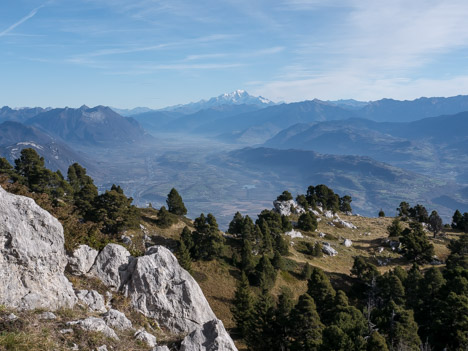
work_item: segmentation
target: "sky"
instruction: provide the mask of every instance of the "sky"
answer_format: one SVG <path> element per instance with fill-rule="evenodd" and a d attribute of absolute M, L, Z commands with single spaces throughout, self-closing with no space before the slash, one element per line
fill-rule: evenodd
<path fill-rule="evenodd" d="M 353 99 L 366 101 L 384 98 L 413 99 L 423 96 L 449 96 L 468 94 L 468 1 L 462 0 L 213 0 L 1 0 L 0 5 L 0 105 L 15 107 L 34 106 L 69 107 L 104 105 L 122 108 L 142 106 L 156 108 L 205 99 L 239 89 L 277 101 L 293 102 L 317 98 L 322 100 Z"/>

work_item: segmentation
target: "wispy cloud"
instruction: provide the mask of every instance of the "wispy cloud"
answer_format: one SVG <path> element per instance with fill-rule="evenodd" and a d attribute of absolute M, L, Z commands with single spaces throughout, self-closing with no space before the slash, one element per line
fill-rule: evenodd
<path fill-rule="evenodd" d="M 36 15 L 39 10 L 44 7 L 47 3 L 44 3 L 44 4 L 32 10 L 29 14 L 25 16 L 15 23 L 11 25 L 6 29 L 1 32 L 0 33 L 0 37 L 2 37 L 8 34 L 16 28 Z"/>

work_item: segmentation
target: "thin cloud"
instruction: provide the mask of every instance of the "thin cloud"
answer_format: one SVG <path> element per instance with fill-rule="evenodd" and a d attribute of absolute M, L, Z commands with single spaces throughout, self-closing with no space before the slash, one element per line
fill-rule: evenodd
<path fill-rule="evenodd" d="M 44 7 L 47 3 L 44 4 L 32 10 L 29 14 L 22 18 L 20 20 L 13 24 L 9 27 L 1 32 L 0 33 L 0 37 L 2 37 L 6 35 L 12 31 L 17 27 L 30 19 L 35 16 L 40 9 Z"/>

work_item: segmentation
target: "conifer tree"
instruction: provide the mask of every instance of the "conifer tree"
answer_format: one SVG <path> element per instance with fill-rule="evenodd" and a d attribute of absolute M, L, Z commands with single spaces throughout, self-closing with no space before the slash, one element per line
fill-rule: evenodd
<path fill-rule="evenodd" d="M 252 247 L 250 241 L 246 240 L 242 241 L 241 262 L 241 269 L 248 274 L 255 268 L 255 261 L 252 252 Z"/>
<path fill-rule="evenodd" d="M 390 226 L 387 227 L 387 232 L 388 230 L 389 237 L 398 237 L 402 234 L 403 228 L 399 219 L 400 218 L 395 218 L 392 222 Z"/>
<path fill-rule="evenodd" d="M 183 202 L 182 198 L 175 188 L 172 188 L 168 195 L 166 200 L 168 207 L 168 211 L 173 214 L 182 216 L 187 214 L 187 210 Z"/>
<path fill-rule="evenodd" d="M 428 240 L 421 224 L 417 222 L 412 222 L 414 223 L 410 223 L 410 228 L 403 231 L 400 241 L 402 243 L 405 257 L 417 263 L 422 263 L 431 262 L 432 258 L 434 255 L 434 246 Z"/>
<path fill-rule="evenodd" d="M 167 228 L 173 225 L 175 221 L 167 210 L 165 206 L 162 206 L 159 211 L 158 214 L 157 224 L 162 228 Z"/>
<path fill-rule="evenodd" d="M 192 264 L 190 253 L 186 246 L 185 247 L 184 241 L 180 241 L 178 251 L 178 261 L 181 267 L 183 268 L 190 273 L 191 273 L 191 262 Z"/>
<path fill-rule="evenodd" d="M 289 347 L 290 340 L 289 336 L 291 332 L 290 318 L 290 314 L 294 306 L 294 303 L 292 299 L 293 296 L 291 290 L 286 287 L 282 287 L 282 291 L 278 298 L 278 302 L 277 307 L 275 313 L 275 322 L 273 326 L 274 343 L 277 350 L 287 350 Z"/>
<path fill-rule="evenodd" d="M 274 315 L 274 305 L 273 300 L 267 289 L 262 289 L 261 293 L 258 297 L 254 306 L 252 322 L 248 331 L 246 339 L 250 349 L 258 351 L 269 351 L 273 350 L 275 346 L 274 344 L 275 336 L 273 335 Z"/>
<path fill-rule="evenodd" d="M 319 314 L 317 312 L 316 306 L 313 298 L 307 294 L 305 294 L 300 296 L 299 300 L 291 313 L 291 323 L 292 349 L 299 351 L 311 351 L 318 350 L 322 342 L 322 331 L 324 327 L 320 320 Z"/>
<path fill-rule="evenodd" d="M 211 260 L 222 255 L 224 246 L 224 240 L 218 228 L 218 225 L 214 216 L 211 213 L 206 216 L 202 213 L 194 222 L 195 230 L 192 234 L 194 245 L 193 251 L 195 259 Z"/>
<path fill-rule="evenodd" d="M 280 253 L 276 250 L 275 249 L 274 256 L 271 262 L 273 266 L 276 270 L 280 270 L 284 269 L 284 260 Z"/>
<path fill-rule="evenodd" d="M 250 292 L 249 283 L 245 272 L 242 272 L 241 279 L 237 286 L 234 297 L 232 311 L 234 320 L 239 331 L 242 337 L 246 337 L 247 336 L 252 323 L 253 311 L 253 300 Z"/>
<path fill-rule="evenodd" d="M 242 235 L 243 225 L 244 218 L 240 212 L 236 212 L 233 218 L 229 224 L 228 233 L 229 233 L 235 236 L 240 236 Z"/>
<path fill-rule="evenodd" d="M 314 299 L 317 305 L 317 309 L 320 315 L 326 312 L 333 304 L 333 300 L 336 293 L 324 271 L 317 267 L 313 267 L 311 277 L 308 281 L 308 287 L 307 294 Z"/>
<path fill-rule="evenodd" d="M 439 233 L 443 226 L 443 224 L 442 220 L 438 214 L 436 210 L 432 211 L 430 216 L 429 217 L 428 221 L 430 230 L 433 232 L 434 238 L 436 237 L 437 233 Z"/>
<path fill-rule="evenodd" d="M 459 210 L 457 209 L 454 214 L 452 218 L 452 223 L 451 225 L 453 229 L 457 229 L 461 230 L 463 220 L 463 216 Z"/>
<path fill-rule="evenodd" d="M 306 264 L 305 264 L 301 274 L 302 279 L 307 280 L 309 280 L 312 274 L 312 268 L 311 266 L 307 261 Z"/>
<path fill-rule="evenodd" d="M 182 231 L 181 234 L 181 240 L 184 244 L 189 252 L 191 252 L 194 246 L 192 234 L 191 230 L 186 226 L 185 226 Z"/>
<path fill-rule="evenodd" d="M 261 286 L 268 290 L 272 288 L 275 284 L 276 278 L 277 273 L 267 256 L 263 255 L 255 268 L 255 274 L 257 285 Z"/>
<path fill-rule="evenodd" d="M 385 339 L 378 331 L 374 331 L 369 337 L 367 341 L 366 351 L 388 351 L 388 348 Z"/>
<path fill-rule="evenodd" d="M 298 228 L 303 230 L 306 231 L 313 231 L 318 228 L 317 227 L 318 223 L 316 217 L 310 212 L 306 212 L 302 214 L 301 215 L 298 220 Z"/>

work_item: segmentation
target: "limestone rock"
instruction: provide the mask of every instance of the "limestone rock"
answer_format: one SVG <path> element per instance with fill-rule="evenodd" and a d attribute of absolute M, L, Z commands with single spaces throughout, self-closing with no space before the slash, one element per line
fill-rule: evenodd
<path fill-rule="evenodd" d="M 123 235 L 122 234 L 121 239 L 123 243 L 128 245 L 132 244 L 132 240 L 129 236 Z"/>
<path fill-rule="evenodd" d="M 292 238 L 303 238 L 303 237 L 302 233 L 293 229 L 290 231 L 285 233 L 285 235 L 287 235 L 291 237 Z"/>
<path fill-rule="evenodd" d="M 80 301 L 81 302 L 87 306 L 90 310 L 97 312 L 105 312 L 107 311 L 104 297 L 96 291 L 94 290 L 79 290 L 76 294 L 76 295 Z"/>
<path fill-rule="evenodd" d="M 282 215 L 287 216 L 288 216 L 294 213 L 295 214 L 300 214 L 305 213 L 305 210 L 293 200 L 284 201 L 280 201 L 276 200 L 273 203 L 275 211 Z"/>
<path fill-rule="evenodd" d="M 101 332 L 106 336 L 117 340 L 119 339 L 114 330 L 107 325 L 103 319 L 95 317 L 89 317 L 85 319 L 69 322 L 66 325 L 73 326 L 75 325 L 86 331 Z"/>
<path fill-rule="evenodd" d="M 351 247 L 352 245 L 352 241 L 349 239 L 345 239 L 343 243 L 344 246 L 347 247 Z"/>
<path fill-rule="evenodd" d="M 120 245 L 116 244 L 108 244 L 98 255 L 95 262 L 90 271 L 90 275 L 98 278 L 107 286 L 113 290 L 117 291 L 125 278 L 125 273 L 128 265 L 133 258 L 130 254 L 127 249 Z"/>
<path fill-rule="evenodd" d="M 327 242 L 323 242 L 322 249 L 322 251 L 326 254 L 330 256 L 335 256 L 339 253 Z"/>
<path fill-rule="evenodd" d="M 161 346 L 157 346 L 152 349 L 152 351 L 169 351 L 171 350 L 167 347 L 169 346 L 163 345 Z"/>
<path fill-rule="evenodd" d="M 51 312 L 44 312 L 40 314 L 39 314 L 38 318 L 42 320 L 53 320 L 57 318 L 55 314 Z"/>
<path fill-rule="evenodd" d="M 125 315 L 125 314 L 119 311 L 114 309 L 110 309 L 109 311 L 102 315 L 103 319 L 109 327 L 113 328 L 114 329 L 125 330 L 134 328 L 133 327 L 131 322 Z"/>
<path fill-rule="evenodd" d="M 200 327 L 206 322 L 216 318 L 198 284 L 188 272 L 181 268 L 175 256 L 166 248 L 162 246 L 153 246 L 147 250 L 146 254 L 131 261 L 127 271 L 128 278 L 123 289 L 124 293 L 129 297 L 134 308 L 148 317 L 154 318 L 161 325 L 176 333 L 181 332 L 190 332 Z"/>
<path fill-rule="evenodd" d="M 0 304 L 11 308 L 24 309 L 40 309 L 55 310 L 62 307 L 71 307 L 77 302 L 71 284 L 63 274 L 67 261 L 64 248 L 64 242 L 63 229 L 59 221 L 29 198 L 8 193 L 0 186 Z"/>
<path fill-rule="evenodd" d="M 107 346 L 105 345 L 101 345 L 103 346 L 99 346 L 96 350 L 97 351 L 108 351 Z"/>
<path fill-rule="evenodd" d="M 138 330 L 134 335 L 136 339 L 146 343 L 149 347 L 155 347 L 156 345 L 156 341 L 157 341 L 155 336 L 149 333 L 144 330 Z"/>
<path fill-rule="evenodd" d="M 323 214 L 326 218 L 331 219 L 335 217 L 335 214 L 330 210 L 328 210 L 323 213 Z"/>
<path fill-rule="evenodd" d="M 229 335 L 227 333 L 221 321 L 216 319 L 208 322 L 185 337 L 181 344 L 180 351 L 238 351 Z"/>
<path fill-rule="evenodd" d="M 343 227 L 351 229 L 357 229 L 357 227 L 351 223 L 349 222 L 347 222 L 338 217 L 339 218 L 334 219 L 333 222 L 335 226 L 343 228 Z"/>
<path fill-rule="evenodd" d="M 72 274 L 77 275 L 82 275 L 87 273 L 91 268 L 94 263 L 96 258 L 98 254 L 98 251 L 92 248 L 87 245 L 80 245 L 73 253 L 68 259 L 68 264 L 67 268 Z"/>

